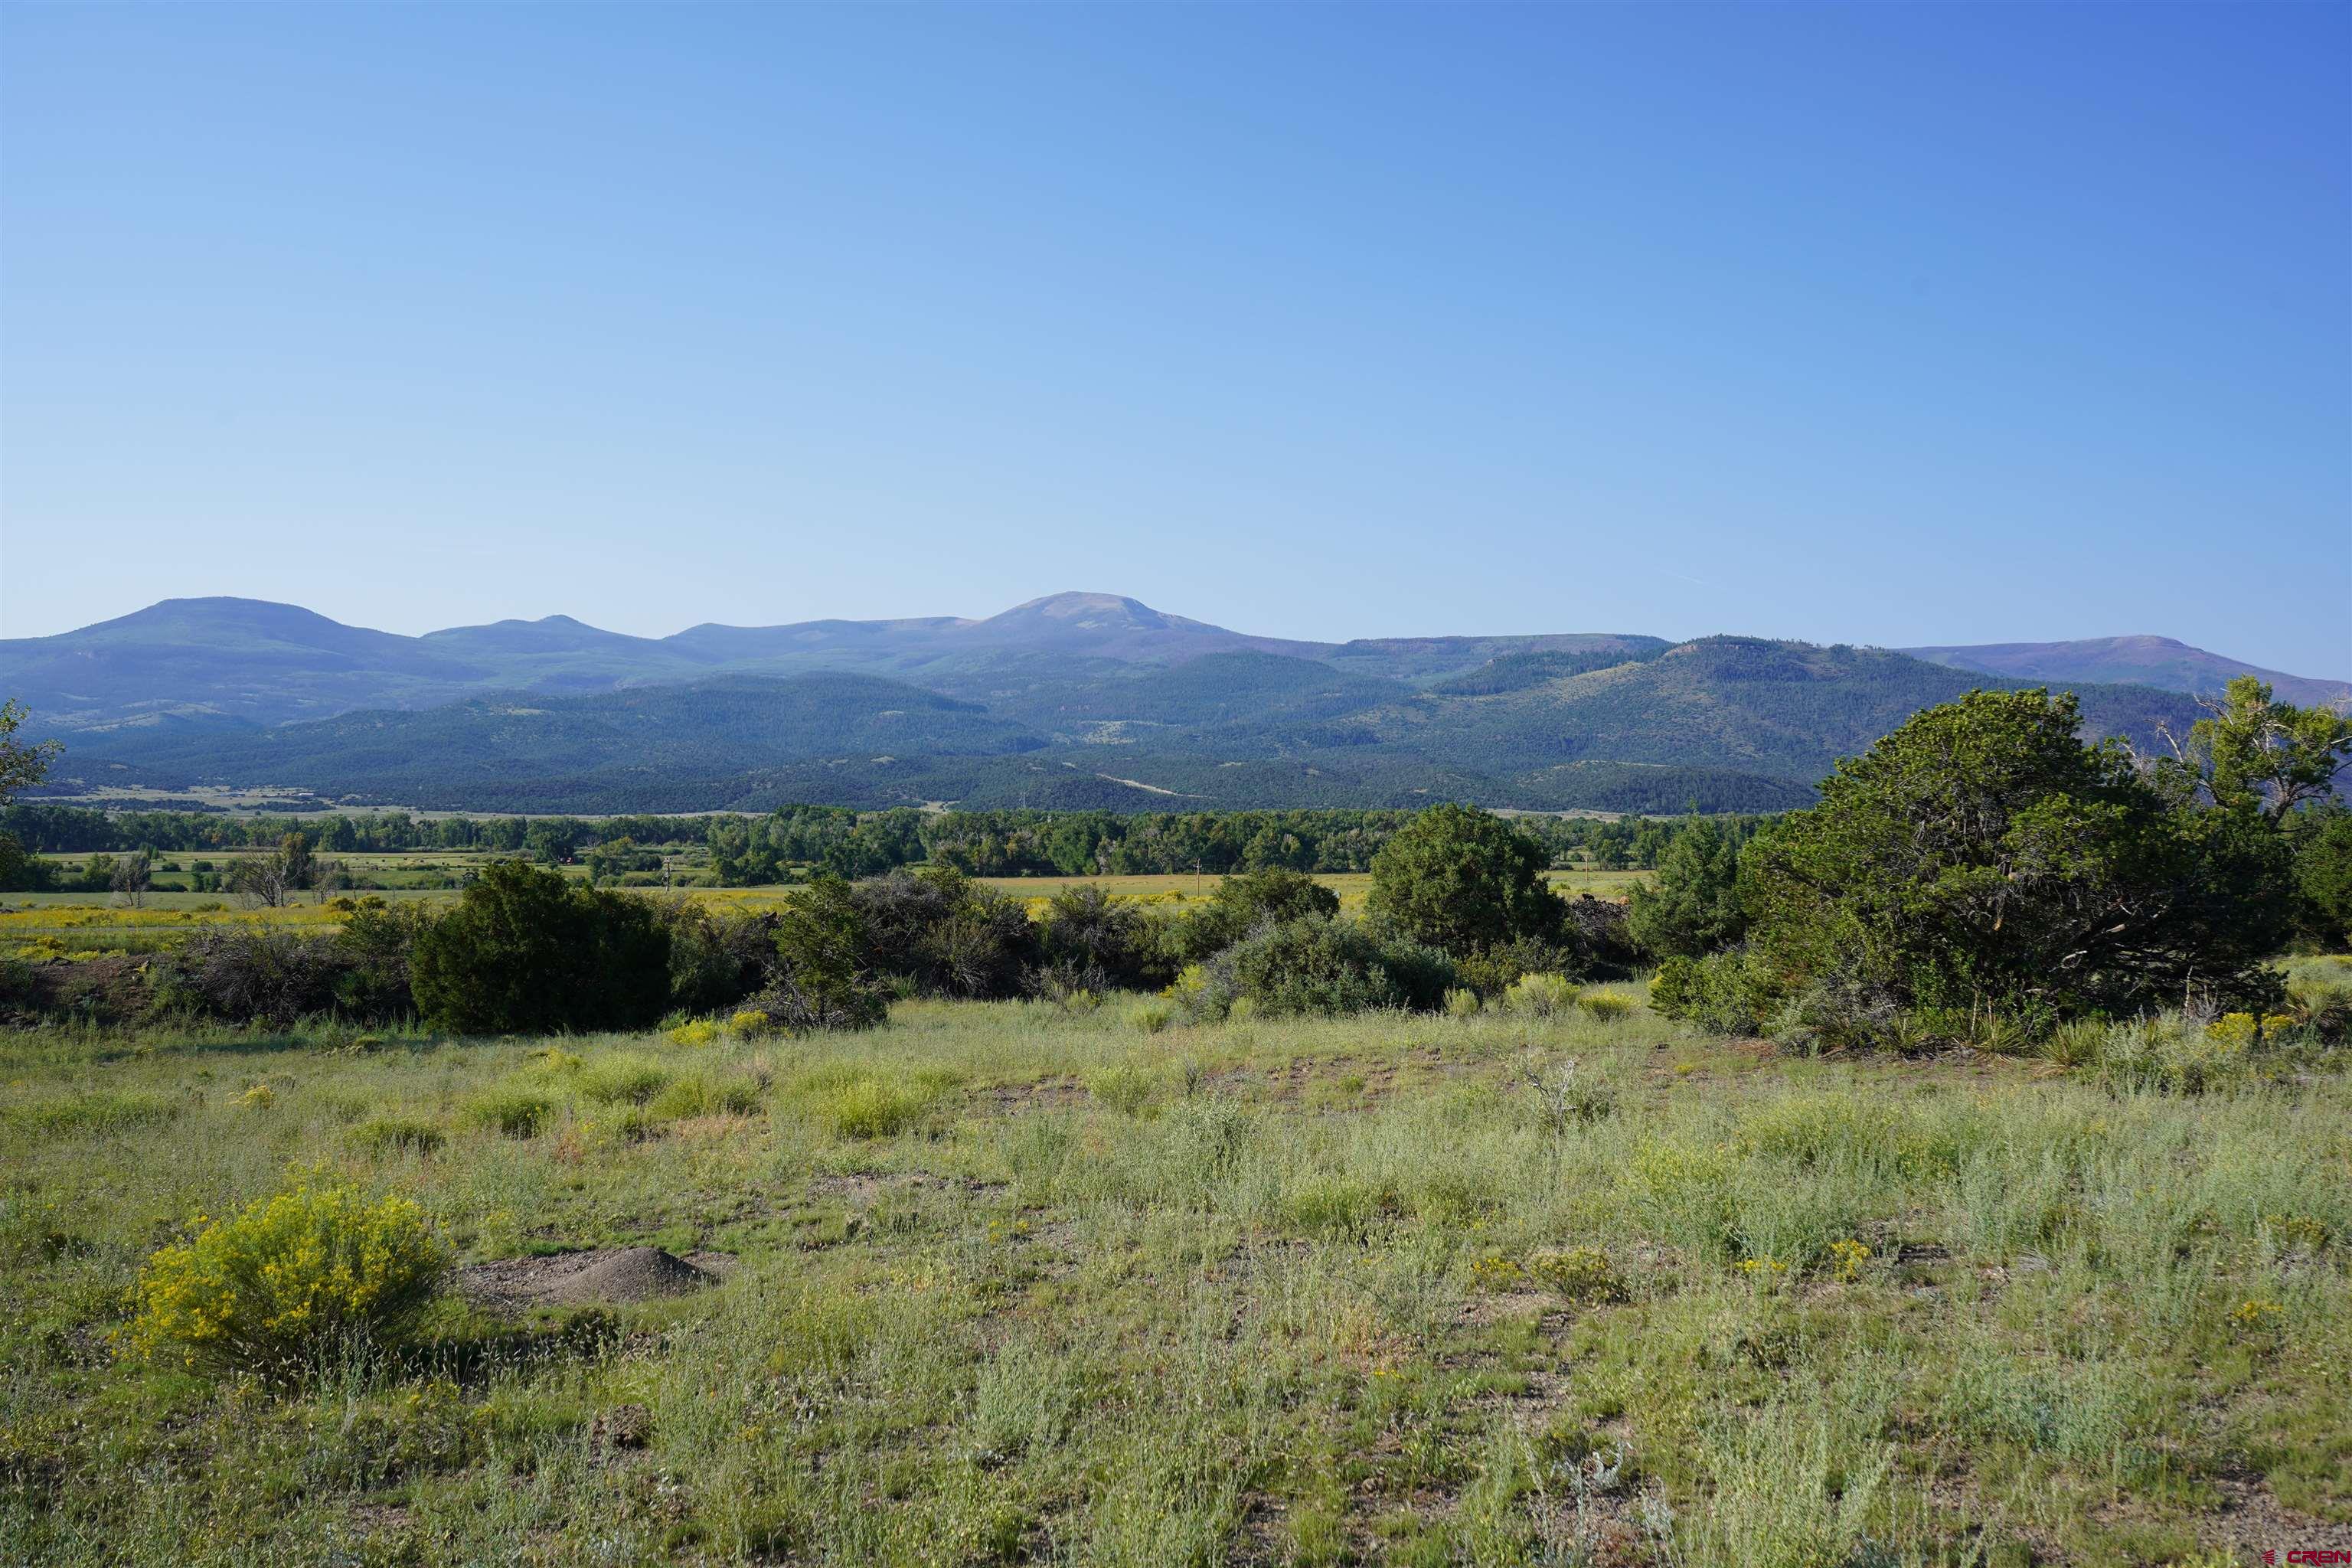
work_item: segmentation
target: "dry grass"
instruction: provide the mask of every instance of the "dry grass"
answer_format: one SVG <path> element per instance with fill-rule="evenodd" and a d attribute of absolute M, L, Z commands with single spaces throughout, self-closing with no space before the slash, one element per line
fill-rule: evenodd
<path fill-rule="evenodd" d="M 0 1039 L 0 1539 L 30 1562 L 1606 1563 L 1706 1568 L 1856 1563 L 2247 1561 L 2260 1548 L 2344 1544 L 2352 1511 L 2352 1092 L 2337 1064 L 2200 1096 L 2147 1092 L 2036 1061 L 1811 1062 L 1677 1033 L 1637 1005 L 1614 1022 L 1563 1011 L 1134 1029 L 1118 998 L 1089 1014 L 1037 1004 L 902 1004 L 881 1031 L 812 1041 L 726 1039 L 688 1052 L 653 1037 L 541 1043 L 34 1033 Z M 725 1275 L 712 1289 L 514 1320 L 452 1298 L 406 1358 L 350 1357 L 281 1392 L 115 1359 L 107 1345 L 142 1260 L 195 1213 L 225 1214 L 280 1189 L 294 1171 L 415 1199 L 469 1266 L 575 1249 L 656 1246 Z M 1574 1115 L 1530 1084 L 1575 1084 Z"/>

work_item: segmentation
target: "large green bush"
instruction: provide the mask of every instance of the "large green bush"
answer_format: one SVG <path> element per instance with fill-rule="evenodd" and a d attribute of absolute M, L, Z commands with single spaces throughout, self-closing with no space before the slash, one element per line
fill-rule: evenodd
<path fill-rule="evenodd" d="M 1655 957 L 1695 956 L 1719 950 L 1740 940 L 1748 925 L 1738 886 L 1738 846 L 1730 834 L 1706 817 L 1694 817 L 1686 822 L 1660 858 L 1654 878 L 1632 889 L 1628 911 L 1629 935 L 1644 952 Z"/>
<path fill-rule="evenodd" d="M 1687 1023 L 1714 1035 L 1749 1036 L 1757 1034 L 1780 1008 L 1784 990 L 1769 968 L 1745 952 L 1737 950 L 1697 959 L 1678 955 L 1664 959 L 1650 984 L 1649 1004 L 1660 1016 Z"/>
<path fill-rule="evenodd" d="M 657 906 L 659 916 L 670 935 L 669 978 L 672 1005 L 693 1014 L 709 1014 L 730 1009 L 770 984 L 777 963 L 776 938 L 777 916 L 771 912 L 715 910 L 688 900 Z"/>
<path fill-rule="evenodd" d="M 1339 900 L 1332 890 L 1304 873 L 1285 868 L 1271 868 L 1223 878 L 1209 904 L 1187 912 L 1168 932 L 1171 953 L 1183 962 L 1201 962 L 1234 944 L 1261 925 L 1282 923 L 1312 916 L 1333 917 L 1339 912 Z"/>
<path fill-rule="evenodd" d="M 2295 874 L 2304 934 L 2319 945 L 2340 952 L 2352 944 L 2352 809 L 2338 799 L 2318 808 L 2308 808 L 2289 818 L 2286 825 L 2295 858 Z"/>
<path fill-rule="evenodd" d="M 196 930 L 157 968 L 153 1000 L 162 1011 L 194 1011 L 232 1022 L 284 1027 L 305 1016 L 332 1013 L 358 1020 L 395 1019 L 413 1013 L 411 959 L 416 938 L 432 921 L 422 905 L 391 905 L 371 899 L 351 909 L 340 933 L 326 936 L 252 925 Z"/>
<path fill-rule="evenodd" d="M 1371 862 L 1372 887 L 1366 909 L 1375 920 L 1408 940 L 1442 950 L 1458 958 L 1522 940 L 1558 941 L 1567 911 L 1543 879 L 1549 859 L 1542 845 L 1499 816 L 1462 805 L 1445 805 L 1423 812 L 1385 844 Z"/>
<path fill-rule="evenodd" d="M 631 897 L 572 886 L 557 872 L 538 870 L 519 860 L 488 864 L 452 910 L 420 931 L 412 954 L 412 987 L 421 1016 L 435 1027 L 472 1034 L 529 1034 L 646 1027 L 668 1008 L 670 938 L 647 905 Z"/>
<path fill-rule="evenodd" d="M 1038 929 L 1045 962 L 1060 985 L 1100 991 L 1110 988 L 1138 989 L 1166 983 L 1166 971 L 1160 960 L 1159 932 L 1151 917 L 1134 903 L 1115 899 L 1099 886 L 1091 884 L 1060 890 L 1049 901 Z"/>
<path fill-rule="evenodd" d="M 853 889 L 838 878 L 824 875 L 799 892 L 775 921 L 774 941 L 778 964 L 768 988 L 752 1002 L 753 1008 L 767 1015 L 772 1026 L 794 1033 L 875 1026 L 887 1017 L 887 994 L 874 964 L 875 938 L 870 920 Z"/>
<path fill-rule="evenodd" d="M 330 1013 L 337 1003 L 337 987 L 348 966 L 337 939 L 264 927 L 238 926 L 206 929 L 194 932 L 159 970 L 156 1001 L 166 1009 L 188 1009 L 236 1023 L 259 1023 L 282 1028 L 309 1015 Z"/>
<path fill-rule="evenodd" d="M 1438 950 L 1376 932 L 1359 922 L 1317 915 L 1260 928 L 1179 982 L 1178 994 L 1193 1015 L 1214 1015 L 1245 1000 L 1262 1016 L 1334 1016 L 1377 1008 L 1437 1009 L 1458 980 L 1453 962 Z"/>
<path fill-rule="evenodd" d="M 915 872 L 898 871 L 856 886 L 823 876 L 795 900 L 845 900 L 859 926 L 863 966 L 876 975 L 898 980 L 927 994 L 995 999 L 1020 994 L 1025 975 L 1040 962 L 1039 936 L 1022 904 L 944 867 Z"/>
<path fill-rule="evenodd" d="M 2254 809 L 2204 806 L 2149 781 L 2121 744 L 2082 745 L 2074 699 L 2034 691 L 1979 692 L 1916 715 L 1822 784 L 1822 805 L 1784 818 L 1750 843 L 1740 863 L 1753 946 L 1794 992 L 1826 985 L 1855 1008 L 1997 1010 L 2048 1018 L 2095 1011 L 2123 1016 L 2198 994 L 2233 1005 L 2256 1003 L 2277 988 L 2262 964 L 2288 933 L 2284 840 Z"/>
<path fill-rule="evenodd" d="M 361 900 L 350 911 L 336 942 L 343 964 L 333 984 L 338 1008 L 348 1016 L 370 1019 L 395 1017 L 414 1012 L 411 964 L 416 941 L 434 918 L 427 906 L 420 902 L 391 903 L 373 898 Z"/>

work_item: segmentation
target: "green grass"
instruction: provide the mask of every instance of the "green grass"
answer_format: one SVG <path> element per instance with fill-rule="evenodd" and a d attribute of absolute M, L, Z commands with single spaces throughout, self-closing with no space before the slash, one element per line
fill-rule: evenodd
<path fill-rule="evenodd" d="M 536 1043 L 192 1035 L 0 1034 L 0 1534 L 14 1559 L 57 1563 L 559 1562 L 1674 1563 L 1681 1566 L 2230 1561 L 2341 1537 L 2352 1497 L 2352 1089 L 2335 1058 L 2190 1095 L 2033 1058 L 1921 1062 L 1780 1059 L 1673 1030 L 1624 989 L 1626 1011 L 1134 1027 L 1132 997 L 1079 1015 L 1045 1004 L 906 1003 L 869 1035 L 671 1048 L 658 1036 Z M 291 1392 L 148 1368 L 108 1348 L 141 1261 L 197 1214 L 222 1215 L 320 1168 L 336 1180 L 415 1197 L 466 1262 L 638 1242 L 737 1257 L 728 1282 L 698 1296 L 517 1324 L 445 1300 L 413 1354 L 335 1363 Z M 1544 1083 L 1574 1089 L 1572 1115 L 1547 1104 Z"/>

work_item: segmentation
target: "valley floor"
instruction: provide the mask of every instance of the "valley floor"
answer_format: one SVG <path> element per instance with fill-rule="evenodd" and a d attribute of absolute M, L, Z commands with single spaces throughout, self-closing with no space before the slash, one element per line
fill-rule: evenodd
<path fill-rule="evenodd" d="M 2242 1562 L 2352 1542 L 2352 1090 L 2337 1062 L 2196 1098 L 2131 1092 L 2029 1060 L 1786 1060 L 1758 1043 L 1693 1037 L 1650 1016 L 1357 1019 L 1146 1031 L 1118 997 L 1086 1013 L 1042 1004 L 900 1004 L 881 1031 L 817 1039 L 442 1041 L 404 1037 L 0 1034 L 0 1559 L 47 1563 L 843 1563 L 1815 1564 Z M 467 1266 L 413 1355 L 343 1360 L 288 1392 L 142 1364 L 114 1342 L 141 1260 L 191 1222 L 268 1195 L 293 1172 L 413 1195 Z"/>
<path fill-rule="evenodd" d="M 976 878 L 977 881 L 1015 897 L 1045 898 L 1069 887 L 1099 886 L 1120 897 L 1184 900 L 1213 896 L 1221 876 L 1209 873 Z M 421 875 L 460 874 L 500 858 L 494 854 L 437 852 L 426 858 L 411 855 L 352 856 L 340 858 L 353 870 L 370 879 L 421 879 Z M 1564 894 L 1619 898 L 1652 875 L 1648 871 L 1573 868 L 1545 871 L 1546 883 Z M 0 911 L 11 909 L 20 914 L 47 909 L 101 910 L 124 908 L 123 896 L 108 890 L 0 893 Z M 144 895 L 145 909 L 184 912 L 210 911 L 235 907 L 236 895 L 222 891 L 198 892 L 166 887 Z M 678 895 L 720 900 L 772 900 L 787 897 L 797 883 L 758 887 L 678 889 Z M 1360 906 L 1371 883 L 1368 872 L 1315 873 L 1315 880 L 1338 891 L 1345 904 Z M 367 889 L 382 896 L 455 899 L 455 889 L 392 886 Z M 49 855 L 42 858 L 70 872 L 86 856 Z M 214 851 L 214 861 L 224 866 L 255 851 Z M 290 901 L 291 909 L 320 901 L 306 892 Z M 566 875 L 583 876 L 585 867 L 566 867 Z M 631 889 L 649 895 L 662 889 Z"/>

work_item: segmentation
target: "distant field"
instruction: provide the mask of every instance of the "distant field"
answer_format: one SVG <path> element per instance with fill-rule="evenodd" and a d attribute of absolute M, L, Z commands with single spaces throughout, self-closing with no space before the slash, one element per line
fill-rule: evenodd
<path fill-rule="evenodd" d="M 316 893 L 300 893 L 299 906 L 278 910 L 241 910 L 233 892 L 166 889 L 148 892 L 142 910 L 124 908 L 118 894 L 92 890 L 0 894 L 0 942 L 41 910 L 66 910 L 133 917 L 156 914 L 332 919 L 332 912 L 308 918 L 295 911 L 316 907 Z M 1099 884 L 1118 896 L 1177 904 L 1213 895 L 1220 879 L 1217 876 L 1146 876 L 992 878 L 980 880 L 1012 896 L 1041 900 L 1068 887 Z M 436 878 L 498 857 L 488 852 L 437 851 L 425 854 L 348 855 L 332 857 L 368 879 L 395 882 L 402 875 Z M 1557 870 L 1546 874 L 1552 886 L 1563 893 L 1620 899 L 1649 873 L 1637 871 Z M 788 885 L 753 888 L 684 889 L 688 897 L 730 903 L 773 902 L 790 895 Z M 1322 875 L 1316 879 L 1339 893 L 1344 910 L 1360 909 L 1370 885 L 1368 873 Z M 213 851 L 159 857 L 159 877 L 175 879 L 185 873 L 161 871 L 163 862 L 184 867 L 199 858 L 224 870 L 244 851 Z M 395 886 L 352 894 L 394 900 L 453 900 L 454 889 Z M 61 865 L 79 867 L 86 855 L 52 855 L 45 858 Z M 570 875 L 585 876 L 584 867 L 565 868 Z"/>
<path fill-rule="evenodd" d="M 1186 899 L 1212 897 L 1221 879 L 1212 874 L 1203 876 L 1172 875 L 1010 878 L 981 879 L 988 885 L 1011 894 L 1027 897 L 1050 897 L 1062 889 L 1097 883 L 1120 896 L 1179 902 Z M 1566 894 L 1588 893 L 1605 898 L 1619 898 L 1649 873 L 1637 871 L 1555 870 L 1546 874 L 1552 887 Z M 1360 907 L 1370 889 L 1371 879 L 1368 873 L 1319 874 L 1315 879 L 1339 893 L 1344 909 Z"/>

